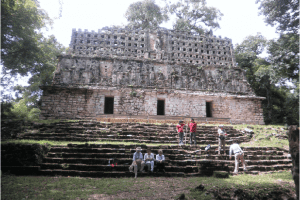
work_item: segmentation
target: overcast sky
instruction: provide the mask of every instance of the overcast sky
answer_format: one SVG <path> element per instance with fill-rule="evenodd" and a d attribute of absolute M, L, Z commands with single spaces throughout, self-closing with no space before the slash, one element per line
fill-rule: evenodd
<path fill-rule="evenodd" d="M 54 20 L 53 29 L 45 32 L 48 35 L 53 33 L 60 43 L 67 47 L 69 46 L 71 39 L 72 28 L 93 30 L 96 31 L 106 26 L 128 24 L 124 16 L 124 15 L 129 5 L 139 0 L 62 0 L 63 4 L 62 9 L 62 18 Z M 219 23 L 220 23 L 220 29 L 214 31 L 214 35 L 231 38 L 234 45 L 243 41 L 248 35 L 255 35 L 259 32 L 268 39 L 278 38 L 278 36 L 275 32 L 275 27 L 267 26 L 264 22 L 264 16 L 258 16 L 258 4 L 255 4 L 255 0 L 207 0 L 207 5 L 218 8 L 224 15 Z M 51 18 L 58 18 L 60 7 L 59 0 L 39 0 L 41 7 L 46 10 Z M 163 24 L 162 26 L 168 28 L 172 28 L 172 21 L 167 24 Z"/>

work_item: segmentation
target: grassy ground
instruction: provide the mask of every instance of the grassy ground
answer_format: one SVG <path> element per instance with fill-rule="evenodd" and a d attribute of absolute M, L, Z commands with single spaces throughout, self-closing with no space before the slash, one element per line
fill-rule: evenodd
<path fill-rule="evenodd" d="M 290 170 L 271 174 L 256 175 L 258 176 L 246 175 L 231 176 L 226 179 L 220 179 L 212 177 L 176 178 L 152 177 L 136 178 L 91 178 L 69 177 L 50 177 L 18 176 L 6 175 L 2 176 L 1 185 L 2 190 L 1 194 L 2 200 L 9 199 L 76 199 L 139 199 L 143 198 L 146 199 L 175 199 L 184 194 L 187 199 L 232 199 L 235 193 L 238 195 L 241 190 L 244 199 L 262 199 L 265 197 L 269 199 L 274 195 L 281 195 L 291 197 L 295 194 L 295 188 Z M 199 185 L 204 186 L 203 190 L 199 187 Z"/>

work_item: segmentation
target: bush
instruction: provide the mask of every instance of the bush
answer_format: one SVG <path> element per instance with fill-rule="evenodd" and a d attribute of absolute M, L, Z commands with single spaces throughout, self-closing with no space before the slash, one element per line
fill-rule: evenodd
<path fill-rule="evenodd" d="M 2 144 L 1 147 L 2 158 L 1 161 L 2 161 L 1 165 L 4 166 L 36 166 L 41 163 L 44 157 L 49 151 L 51 147 L 48 143 L 42 144 L 24 144 L 12 143 L 8 143 L 6 144 Z"/>
<path fill-rule="evenodd" d="M 13 103 L 13 107 L 11 109 L 12 114 L 16 117 L 16 119 L 22 120 L 23 119 L 27 121 L 31 121 L 38 120 L 39 118 L 40 110 L 37 108 L 30 108 L 30 107 L 26 105 L 26 101 L 25 99 L 21 99 L 19 102 L 15 103 Z"/>

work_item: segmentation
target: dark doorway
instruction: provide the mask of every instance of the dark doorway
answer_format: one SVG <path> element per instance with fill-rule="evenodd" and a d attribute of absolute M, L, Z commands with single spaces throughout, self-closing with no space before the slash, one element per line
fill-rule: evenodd
<path fill-rule="evenodd" d="M 163 100 L 158 100 L 157 103 L 157 115 L 165 115 L 165 111 L 164 113 L 165 107 L 165 101 Z"/>
<path fill-rule="evenodd" d="M 206 117 L 212 117 L 211 106 L 212 102 L 206 102 Z"/>
<path fill-rule="evenodd" d="M 104 113 L 105 114 L 113 114 L 114 106 L 114 97 L 105 97 L 105 101 L 104 108 L 105 106 Z"/>

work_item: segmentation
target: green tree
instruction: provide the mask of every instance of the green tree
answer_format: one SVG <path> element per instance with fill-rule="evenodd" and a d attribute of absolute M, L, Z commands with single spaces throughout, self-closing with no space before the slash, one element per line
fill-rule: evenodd
<path fill-rule="evenodd" d="M 223 15 L 219 10 L 213 7 L 208 7 L 206 4 L 206 0 L 190 1 L 186 1 L 180 0 L 176 3 L 171 4 L 170 2 L 166 4 L 165 10 L 167 10 L 170 14 L 175 16 L 175 22 L 173 25 L 173 30 L 188 31 L 193 31 L 197 32 L 201 34 L 207 29 L 215 29 L 220 28 L 218 21 Z"/>
<path fill-rule="evenodd" d="M 269 42 L 268 52 L 269 54 L 268 60 L 271 64 L 269 68 L 265 68 L 258 72 L 259 76 L 264 76 L 266 74 L 272 74 L 271 80 L 279 83 L 283 85 L 288 81 L 293 82 L 296 86 L 298 82 L 299 66 L 299 37 L 298 33 L 299 25 L 299 1 L 293 0 L 257 0 L 256 3 L 259 3 L 260 14 L 265 16 L 265 22 L 269 25 L 276 26 L 276 31 L 280 33 L 280 37 L 278 39 L 274 39 Z"/>
<path fill-rule="evenodd" d="M 256 0 L 256 3 L 260 3 L 259 7 L 260 13 L 258 14 L 266 16 L 265 17 L 265 22 L 270 25 L 273 26 L 277 26 L 277 31 L 280 32 L 297 33 L 299 28 L 299 1 L 297 0 Z"/>
<path fill-rule="evenodd" d="M 145 1 L 141 1 L 134 3 L 130 4 L 130 5 L 125 14 L 125 16 L 129 23 L 129 26 L 131 26 L 135 28 L 140 28 L 144 29 L 148 28 L 150 29 L 154 29 L 158 28 L 161 23 L 168 20 L 168 16 L 163 11 L 156 3 L 155 5 L 155 0 L 143 0 Z"/>
<path fill-rule="evenodd" d="M 51 83 L 54 70 L 55 70 L 56 60 L 56 56 L 63 52 L 65 50 L 63 46 L 57 42 L 54 36 L 50 36 L 49 38 L 44 38 L 40 30 L 48 24 L 51 24 L 51 21 L 47 14 L 39 6 L 38 1 L 26 0 L 7 0 L 2 2 L 1 7 L 1 24 L 2 22 L 1 31 L 2 31 L 1 38 L 2 41 L 1 46 L 1 62 L 2 66 L 1 86 L 5 89 L 11 84 L 10 79 L 18 75 L 23 76 L 30 75 L 32 76 L 29 81 L 30 87 L 32 91 L 37 91 L 40 84 L 46 85 Z"/>
<path fill-rule="evenodd" d="M 280 83 L 281 85 L 285 85 L 287 81 L 292 82 L 295 86 L 298 82 L 299 68 L 299 34 L 286 33 L 288 34 L 282 34 L 279 39 L 275 40 L 274 39 L 269 41 L 268 50 L 269 55 L 268 60 L 270 63 L 270 67 L 267 69 L 262 71 L 262 75 L 267 74 L 265 73 L 272 74 L 271 78 L 273 82 Z"/>
<path fill-rule="evenodd" d="M 40 110 L 38 109 L 27 105 L 26 99 L 22 99 L 18 102 L 14 102 L 11 111 L 16 118 L 16 119 L 28 121 L 38 120 L 39 118 Z"/>
<path fill-rule="evenodd" d="M 27 75 L 27 73 L 33 69 L 36 60 L 39 55 L 40 49 L 38 41 L 42 38 L 42 34 L 38 31 L 46 25 L 46 24 L 51 22 L 48 16 L 44 11 L 40 9 L 37 1 L 27 0 L 7 0 L 1 2 L 1 63 L 3 66 L 2 72 L 3 76 L 1 78 L 8 76 L 16 76 L 18 73 L 22 76 Z"/>
<path fill-rule="evenodd" d="M 260 57 L 261 53 L 266 49 L 269 49 L 272 44 L 268 41 L 261 35 L 254 36 L 249 36 L 240 44 L 235 47 L 236 60 L 238 64 L 241 68 L 245 70 L 246 76 L 249 83 L 257 96 L 267 97 L 262 101 L 263 113 L 264 119 L 266 124 L 276 124 L 281 123 L 294 124 L 300 121 L 299 119 L 294 117 L 300 114 L 298 109 L 291 109 L 291 106 L 299 108 L 297 107 L 299 98 L 295 93 L 297 93 L 296 89 L 293 94 L 289 91 L 292 89 L 280 84 L 279 86 L 278 81 L 284 76 L 271 70 L 272 68 L 272 64 L 269 58 Z"/>
<path fill-rule="evenodd" d="M 1 38 L 2 42 L 1 51 L 1 60 L 2 68 L 1 85 L 2 89 L 1 92 L 2 100 L 1 107 L 7 111 L 6 115 L 18 119 L 23 118 L 26 112 L 26 119 L 32 119 L 37 116 L 33 113 L 38 113 L 39 99 L 42 92 L 39 87 L 41 85 L 47 85 L 51 84 L 57 61 L 57 56 L 61 54 L 65 49 L 62 45 L 57 42 L 54 36 L 50 36 L 49 38 L 44 38 L 40 30 L 48 24 L 52 24 L 48 16 L 39 6 L 38 1 L 28 0 L 7 0 L 2 2 L 1 7 L 1 18 L 2 22 L 1 31 L 2 31 Z M 29 76 L 29 86 L 24 87 L 20 86 L 12 87 L 12 80 L 17 77 L 24 77 Z M 11 104 L 2 102 L 12 100 L 4 95 L 5 91 L 11 94 L 14 89 L 17 98 Z"/>
<path fill-rule="evenodd" d="M 52 83 L 54 72 L 56 68 L 57 62 L 57 56 L 63 53 L 66 49 L 59 43 L 57 41 L 53 35 L 48 38 L 42 38 L 39 42 L 40 53 L 39 53 L 33 68 L 30 72 L 31 76 L 28 82 L 30 86 L 19 86 L 13 87 L 17 94 L 22 94 L 24 99 L 25 97 L 28 102 L 30 102 L 37 107 L 40 105 L 40 98 L 42 91 L 38 86 L 45 85 L 51 85 Z"/>
<path fill-rule="evenodd" d="M 284 94 L 285 91 L 285 96 L 283 108 L 285 117 L 284 123 L 291 124 L 299 124 L 299 58 L 299 37 L 298 33 L 299 27 L 299 0 L 257 0 L 256 3 L 259 3 L 260 14 L 265 16 L 265 22 L 269 25 L 276 26 L 276 31 L 281 34 L 278 39 L 270 40 L 267 49 L 269 55 L 267 59 L 270 64 L 271 65 L 262 67 L 256 72 L 256 75 L 258 80 L 262 77 L 269 75 L 272 82 L 277 83 L 277 85 Z M 291 82 L 294 86 L 288 86 Z"/>

